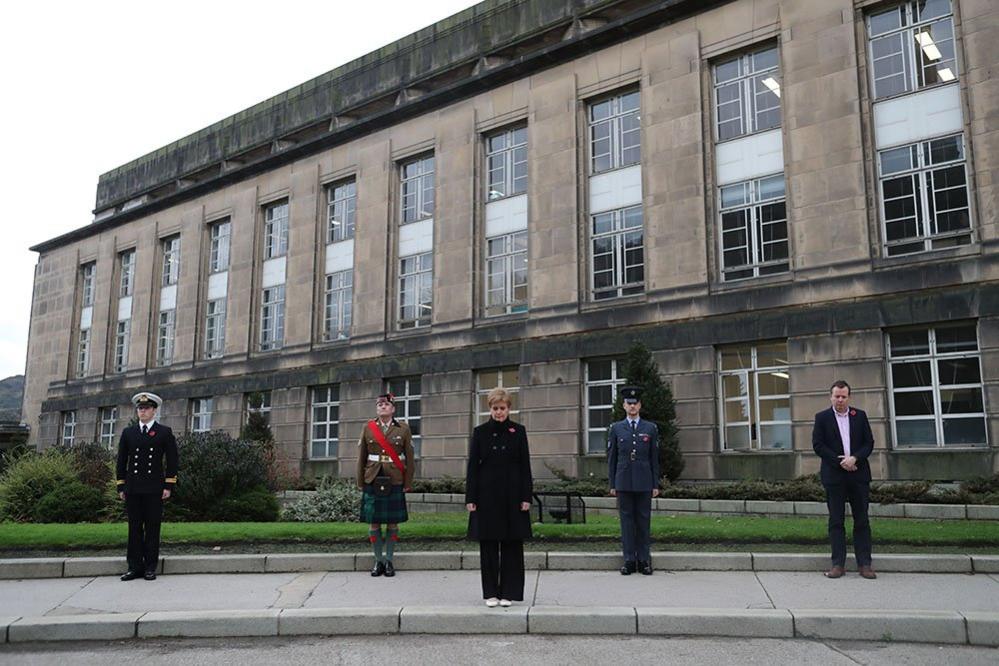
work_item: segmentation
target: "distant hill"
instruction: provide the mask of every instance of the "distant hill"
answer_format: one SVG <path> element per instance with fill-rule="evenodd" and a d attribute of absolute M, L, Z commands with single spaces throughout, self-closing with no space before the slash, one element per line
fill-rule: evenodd
<path fill-rule="evenodd" d="M 0 420 L 19 421 L 21 409 L 24 387 L 24 375 L 16 375 L 0 380 Z"/>

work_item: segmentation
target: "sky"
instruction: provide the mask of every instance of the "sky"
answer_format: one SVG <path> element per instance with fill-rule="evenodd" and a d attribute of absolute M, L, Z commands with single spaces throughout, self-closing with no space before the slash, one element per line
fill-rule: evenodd
<path fill-rule="evenodd" d="M 0 251 L 0 378 L 24 373 L 34 269 L 38 257 L 28 247 L 91 223 L 99 175 L 475 4 L 472 0 L 368 0 L 364 2 L 287 0 L 264 2 L 257 0 L 175 0 L 158 3 L 110 0 L 8 3 L 0 11 L 0 126 L 7 132 L 0 148 L 0 198 L 5 213 L 5 232 Z"/>

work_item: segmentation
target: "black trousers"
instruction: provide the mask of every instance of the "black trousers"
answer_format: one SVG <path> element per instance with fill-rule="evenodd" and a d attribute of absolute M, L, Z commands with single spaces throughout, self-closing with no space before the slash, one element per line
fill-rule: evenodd
<path fill-rule="evenodd" d="M 523 601 L 525 580 L 523 540 L 480 540 L 480 561 L 483 598 L 499 598 L 514 601 Z"/>
<path fill-rule="evenodd" d="M 156 572 L 158 566 L 160 535 L 163 510 L 162 494 L 138 493 L 126 493 L 125 501 L 128 518 L 128 537 L 127 560 L 129 570 L 140 572 Z"/>
<path fill-rule="evenodd" d="M 617 494 L 623 555 L 626 562 L 650 562 L 650 531 L 651 509 L 651 491 L 632 492 L 618 490 Z"/>
<path fill-rule="evenodd" d="M 853 520 L 853 538 L 854 550 L 858 566 L 870 566 L 872 559 L 872 539 L 868 513 L 869 495 L 869 482 L 845 482 L 847 483 L 825 485 L 829 517 L 828 522 L 828 529 L 832 552 L 832 566 L 844 566 L 846 558 L 845 515 L 846 502 L 850 504 Z"/>

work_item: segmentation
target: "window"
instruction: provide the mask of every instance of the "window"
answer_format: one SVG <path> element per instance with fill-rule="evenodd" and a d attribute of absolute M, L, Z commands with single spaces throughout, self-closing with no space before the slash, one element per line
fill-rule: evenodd
<path fill-rule="evenodd" d="M 353 238 L 355 229 L 356 205 L 356 184 L 354 178 L 340 183 L 335 183 L 326 187 L 327 197 L 327 243 L 332 243 Z"/>
<path fill-rule="evenodd" d="M 888 335 L 889 379 L 893 433 L 896 447 L 975 446 L 987 445 L 986 424 L 980 354 L 975 323 L 957 323 L 924 328 L 891 331 Z"/>
<path fill-rule="evenodd" d="M 432 252 L 401 258 L 400 263 L 399 294 L 399 317 L 398 328 L 405 329 L 428 326 L 431 322 L 433 295 L 433 257 Z"/>
<path fill-rule="evenodd" d="M 62 412 L 61 435 L 61 444 L 66 447 L 73 446 L 75 440 L 76 414 L 76 410 L 72 410 Z"/>
<path fill-rule="evenodd" d="M 950 0 L 920 0 L 903 4 L 869 15 L 867 21 L 868 33 L 870 41 L 871 74 L 875 100 L 913 91 L 924 87 L 956 80 L 958 73 L 955 53 L 954 26 Z"/>
<path fill-rule="evenodd" d="M 640 128 L 640 95 L 637 90 L 589 104 L 589 129 L 591 161 L 591 173 L 594 174 L 639 163 L 641 159 Z"/>
<path fill-rule="evenodd" d="M 595 301 L 643 292 L 644 276 L 643 213 L 641 205 L 592 215 L 592 292 Z"/>
<path fill-rule="evenodd" d="M 206 359 L 215 359 L 220 358 L 224 355 L 225 337 L 226 298 L 220 298 L 208 301 L 206 308 L 205 345 L 204 353 Z"/>
<path fill-rule="evenodd" d="M 209 267 L 210 273 L 216 273 L 228 270 L 230 259 L 230 249 L 231 227 L 231 222 L 227 219 L 212 224 L 210 227 L 210 265 Z"/>
<path fill-rule="evenodd" d="M 113 358 L 113 372 L 118 373 L 122 373 L 127 369 L 129 352 L 130 336 L 130 320 L 121 320 L 117 322 Z"/>
<path fill-rule="evenodd" d="M 120 274 L 119 297 L 125 297 L 132 296 L 134 291 L 135 255 L 135 250 L 129 250 L 119 254 L 120 270 Z"/>
<path fill-rule="evenodd" d="M 330 341 L 347 339 L 349 337 L 352 314 L 352 281 L 353 273 L 352 268 L 327 275 L 326 280 L 324 316 L 324 341 Z"/>
<path fill-rule="evenodd" d="M 264 236 L 264 259 L 268 259 L 283 256 L 287 253 L 288 243 L 288 219 L 289 209 L 287 201 L 266 206 L 264 212 L 265 221 Z"/>
<path fill-rule="evenodd" d="M 765 178 L 720 187 L 720 200 L 722 273 L 723 280 L 735 280 L 786 272 L 789 268 L 788 228 L 786 215 L 785 184 L 783 173 Z"/>
<path fill-rule="evenodd" d="M 77 377 L 84 377 L 87 373 L 89 366 L 90 334 L 90 329 L 80 329 L 78 340 L 77 361 L 76 371 Z"/>
<path fill-rule="evenodd" d="M 722 141 L 781 126 L 780 90 L 781 84 L 778 49 L 775 45 L 762 49 L 717 63 L 713 68 L 715 103 L 715 116 L 717 140 Z"/>
<path fill-rule="evenodd" d="M 411 430 L 413 447 L 416 456 L 420 457 L 422 439 L 421 432 L 421 378 L 417 376 L 386 380 L 385 389 L 394 396 L 395 412 L 396 418 L 407 422 Z"/>
<path fill-rule="evenodd" d="M 162 240 L 163 263 L 162 268 L 161 286 L 165 287 L 176 284 L 179 278 L 180 244 L 180 236 L 176 235 Z"/>
<path fill-rule="evenodd" d="M 527 128 L 522 126 L 512 129 L 508 129 L 489 135 L 486 139 L 487 165 L 486 202 L 506 197 L 525 193 L 527 189 Z"/>
<path fill-rule="evenodd" d="M 520 231 L 486 240 L 487 251 L 486 264 L 486 315 L 497 315 L 527 311 L 527 286 L 528 274 L 527 251 L 527 231 Z"/>
<path fill-rule="evenodd" d="M 311 429 L 311 438 L 310 459 L 336 458 L 338 454 L 340 393 L 338 384 L 312 388 Z"/>
<path fill-rule="evenodd" d="M 476 402 L 477 414 L 480 422 L 487 420 L 491 413 L 487 400 L 489 392 L 496 388 L 505 388 L 511 395 L 510 416 L 519 414 L 519 368 L 514 366 L 505 368 L 486 370 L 481 370 L 476 373 Z"/>
<path fill-rule="evenodd" d="M 880 188 L 882 199 L 886 256 L 894 256 L 968 244 L 972 241 L 970 232 L 971 222 L 963 136 L 958 135 L 880 151 L 879 156 Z"/>
<path fill-rule="evenodd" d="M 115 429 L 118 413 L 118 409 L 115 405 L 108 407 L 102 407 L 100 410 L 99 433 L 99 440 L 105 447 L 110 448 L 114 446 L 115 442 Z"/>
<path fill-rule="evenodd" d="M 190 430 L 193 432 L 206 432 L 211 430 L 211 425 L 213 406 L 213 398 L 208 397 L 192 399 L 190 404 L 191 413 Z"/>
<path fill-rule="evenodd" d="M 280 349 L 283 343 L 285 304 L 285 285 L 283 285 L 263 289 L 261 316 L 260 349 L 263 351 Z"/>
<path fill-rule="evenodd" d="M 258 391 L 244 394 L 244 423 L 248 423 L 250 414 L 255 413 L 262 415 L 265 422 L 270 423 L 271 405 L 271 391 Z"/>
<path fill-rule="evenodd" d="M 586 401 L 585 405 L 586 415 L 586 454 L 606 454 L 607 447 L 608 429 L 612 421 L 612 413 L 618 389 L 626 383 L 626 378 L 620 374 L 621 369 L 619 360 L 613 359 L 605 359 L 586 362 Z"/>
<path fill-rule="evenodd" d="M 727 450 L 792 450 L 792 440 L 788 359 L 786 341 L 720 348 L 719 352 L 722 438 L 723 448 Z"/>
<path fill-rule="evenodd" d="M 94 285 L 96 266 L 97 265 L 93 262 L 81 266 L 82 286 L 82 308 L 91 307 L 94 303 Z"/>
<path fill-rule="evenodd" d="M 433 217 L 435 208 L 435 159 L 432 155 L 415 159 L 402 164 L 400 171 L 401 183 L 401 223 L 405 224 Z"/>
<path fill-rule="evenodd" d="M 176 310 L 168 310 L 159 312 L 156 365 L 163 366 L 170 364 L 173 358 L 176 320 Z"/>

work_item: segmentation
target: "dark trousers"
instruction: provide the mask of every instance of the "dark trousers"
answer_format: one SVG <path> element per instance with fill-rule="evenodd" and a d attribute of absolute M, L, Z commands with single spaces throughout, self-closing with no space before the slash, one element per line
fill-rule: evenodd
<path fill-rule="evenodd" d="M 140 572 L 157 572 L 159 553 L 160 531 L 163 509 L 161 494 L 138 493 L 126 493 L 126 509 L 128 517 L 128 537 L 127 560 L 129 570 Z"/>
<path fill-rule="evenodd" d="M 497 598 L 523 602 L 525 580 L 523 540 L 480 540 L 480 556 L 481 578 L 484 599 Z"/>
<path fill-rule="evenodd" d="M 619 514 L 621 529 L 621 538 L 623 555 L 626 562 L 650 562 L 650 549 L 651 491 L 630 492 L 618 490 L 617 494 Z"/>
<path fill-rule="evenodd" d="M 845 513 L 846 502 L 850 504 L 853 521 L 853 540 L 855 554 L 858 566 L 867 566 L 871 564 L 872 539 L 868 514 L 869 494 L 869 482 L 848 482 L 846 483 L 825 485 L 829 515 L 828 529 L 832 552 L 832 565 L 844 567 L 846 558 Z"/>

